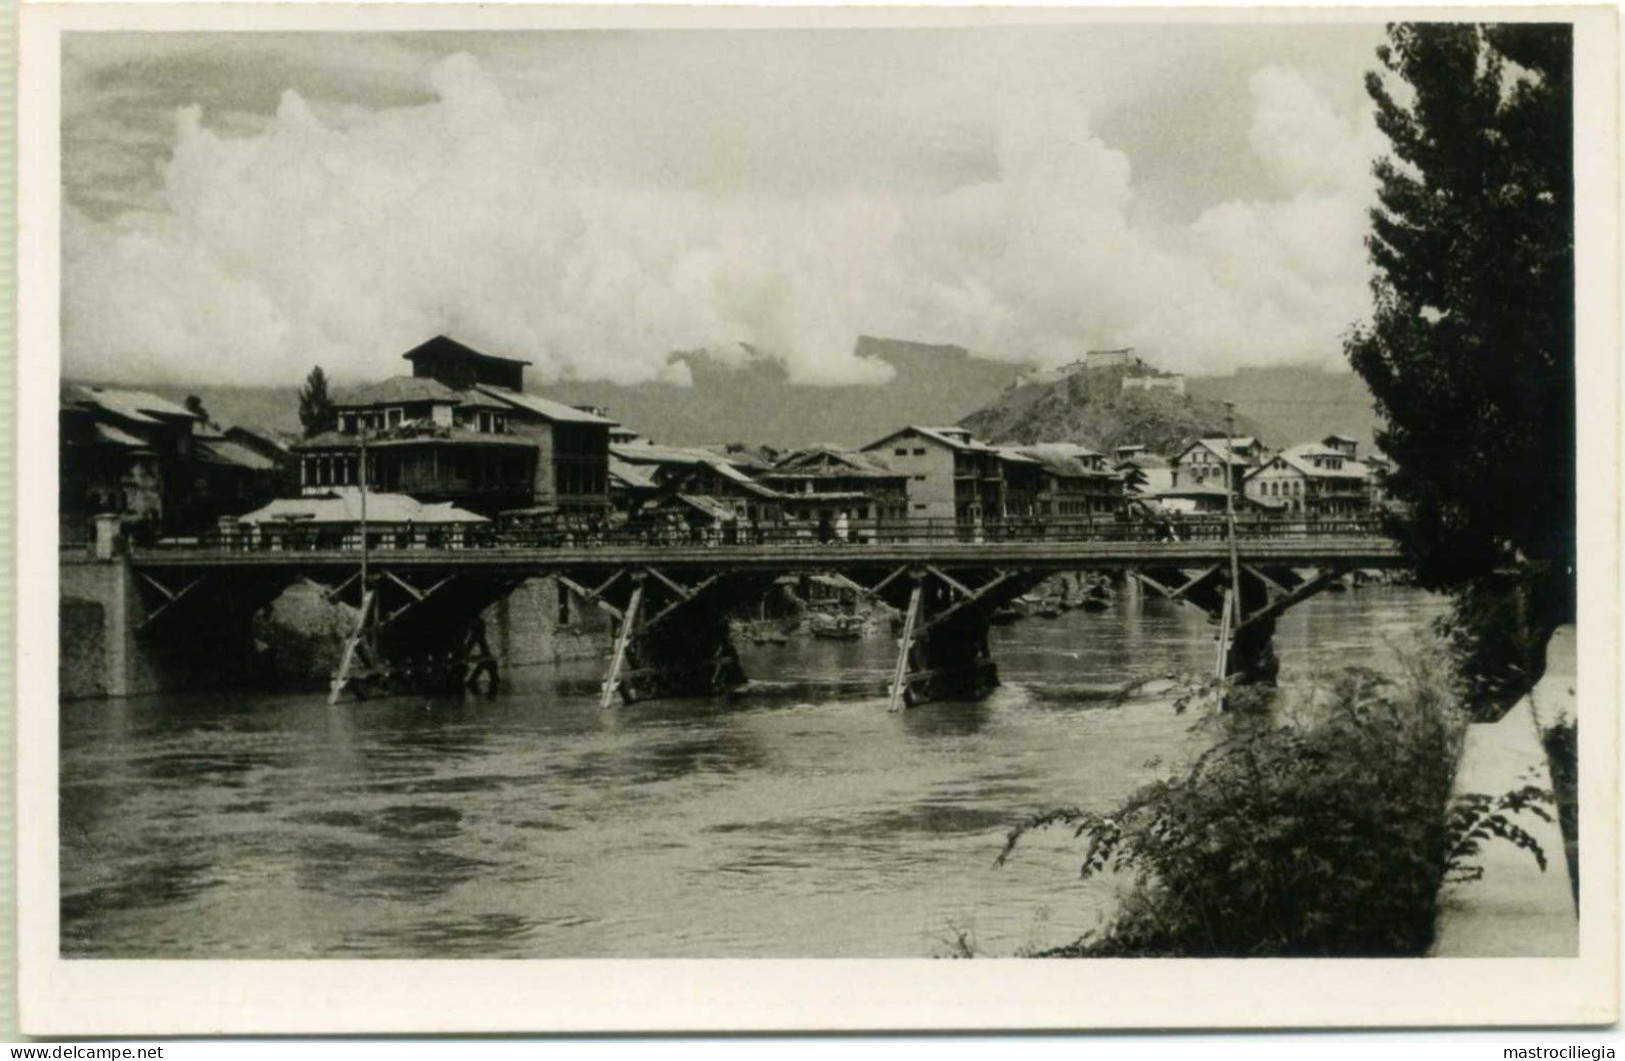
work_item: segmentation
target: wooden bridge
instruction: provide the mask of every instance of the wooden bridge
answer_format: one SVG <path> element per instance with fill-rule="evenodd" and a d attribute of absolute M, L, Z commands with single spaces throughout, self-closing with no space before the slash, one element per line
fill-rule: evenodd
<path fill-rule="evenodd" d="M 893 709 L 926 699 L 980 697 L 997 682 L 987 636 L 991 613 L 1058 572 L 1125 572 L 1155 593 L 1200 608 L 1220 625 L 1222 672 L 1253 680 L 1272 680 L 1276 667 L 1270 641 L 1277 616 L 1355 570 L 1400 566 L 1400 553 L 1371 520 L 1239 522 L 1233 549 L 1221 521 L 1196 519 L 1153 523 L 1040 523 L 976 528 L 919 526 L 877 528 L 864 540 L 813 540 L 804 533 L 658 540 L 639 533 L 496 532 L 486 526 L 372 531 L 337 536 L 243 536 L 171 541 L 129 551 L 128 559 L 146 607 L 139 625 L 148 638 L 181 637 L 203 625 L 231 625 L 261 608 L 295 580 L 311 579 L 359 610 L 333 688 L 334 695 L 402 685 L 496 684 L 497 664 L 488 647 L 480 614 L 528 579 L 549 577 L 612 617 L 616 639 L 602 688 L 604 704 L 673 695 L 701 695 L 738 685 L 744 678 L 729 632 L 729 618 L 754 604 L 785 574 L 823 574 L 865 597 L 885 602 L 903 616 L 891 693 Z"/>

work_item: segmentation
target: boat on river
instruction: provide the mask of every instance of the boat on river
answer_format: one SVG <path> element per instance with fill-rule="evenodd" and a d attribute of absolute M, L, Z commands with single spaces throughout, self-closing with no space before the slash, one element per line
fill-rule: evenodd
<path fill-rule="evenodd" d="M 817 614 L 809 620 L 809 629 L 814 637 L 841 640 L 856 640 L 862 637 L 866 627 L 865 621 L 861 616 L 840 614 Z"/>

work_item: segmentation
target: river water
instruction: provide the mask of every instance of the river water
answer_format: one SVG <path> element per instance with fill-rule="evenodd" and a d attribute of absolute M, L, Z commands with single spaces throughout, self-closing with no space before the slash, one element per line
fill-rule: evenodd
<path fill-rule="evenodd" d="M 923 957 L 950 953 L 960 940 L 994 956 L 1065 942 L 1098 925 L 1111 900 L 1109 883 L 1077 879 L 1078 846 L 1061 831 L 1036 835 L 1001 869 L 993 865 L 1009 825 L 1034 811 L 1063 804 L 1106 810 L 1165 765 L 1199 752 L 1212 735 L 1163 696 L 1122 700 L 1112 694 L 1129 680 L 1212 668 L 1213 630 L 1193 608 L 1123 597 L 1109 611 L 1024 620 L 992 631 L 1003 685 L 982 702 L 927 704 L 891 715 L 881 694 L 895 651 L 884 632 L 858 643 L 809 640 L 743 650 L 753 687 L 744 695 L 598 708 L 596 663 L 513 670 L 496 700 L 403 698 L 328 708 L 320 695 L 201 694 L 61 705 L 61 936 L 64 955 L 111 957 Z M 1287 685 L 1348 663 L 1383 667 L 1443 606 L 1418 590 L 1385 587 L 1323 595 L 1287 613 L 1276 636 Z"/>

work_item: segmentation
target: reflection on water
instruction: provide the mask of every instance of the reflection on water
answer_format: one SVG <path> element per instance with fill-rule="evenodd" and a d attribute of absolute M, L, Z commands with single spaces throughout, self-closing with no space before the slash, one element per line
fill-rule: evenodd
<path fill-rule="evenodd" d="M 239 957 L 930 956 L 961 933 L 990 954 L 1066 941 L 1096 926 L 1110 896 L 1077 878 L 1077 851 L 1063 835 L 1040 835 L 1007 867 L 992 865 L 1011 822 L 1059 803 L 1107 808 L 1149 776 L 1151 760 L 1179 761 L 1207 739 L 1163 699 L 1116 700 L 1129 679 L 1203 671 L 1213 660 L 1212 629 L 1197 612 L 1159 601 L 1124 600 L 1107 612 L 1028 620 L 992 632 L 1003 685 L 982 702 L 926 704 L 897 716 L 884 710 L 891 641 L 804 641 L 745 649 L 753 688 L 738 697 L 650 702 L 601 712 L 596 703 L 596 666 L 515 671 L 499 699 L 395 699 L 329 709 L 319 696 L 195 695 L 62 706 L 62 948 L 68 956 Z M 1376 665 L 1440 607 L 1415 590 L 1369 589 L 1311 600 L 1282 619 L 1277 637 L 1287 683 L 1350 661 Z"/>

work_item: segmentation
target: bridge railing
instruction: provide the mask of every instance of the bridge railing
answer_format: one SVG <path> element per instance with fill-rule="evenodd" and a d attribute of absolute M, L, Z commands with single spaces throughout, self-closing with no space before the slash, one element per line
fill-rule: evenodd
<path fill-rule="evenodd" d="M 1115 542 L 1216 542 L 1226 540 L 1226 521 L 1208 516 L 1173 516 L 1134 520 L 1065 518 L 1012 520 L 970 525 L 951 520 L 860 521 L 847 526 L 822 524 L 725 525 L 707 528 L 662 525 L 609 527 L 505 526 L 498 523 L 369 524 L 365 537 L 371 550 L 506 550 L 691 547 L 745 549 L 837 546 L 858 549 L 902 544 L 955 545 Z M 361 551 L 363 535 L 358 525 L 330 526 L 266 525 L 160 540 L 148 549 L 238 552 L 295 551 Z M 1380 521 L 1369 517 L 1286 519 L 1249 517 L 1237 519 L 1237 540 L 1258 541 L 1380 537 Z"/>

